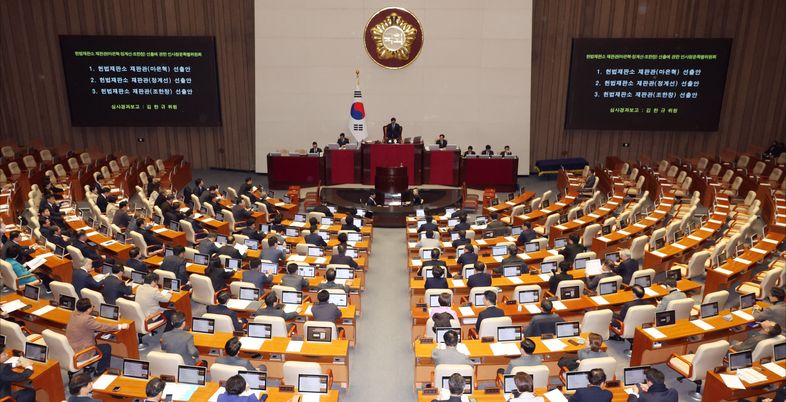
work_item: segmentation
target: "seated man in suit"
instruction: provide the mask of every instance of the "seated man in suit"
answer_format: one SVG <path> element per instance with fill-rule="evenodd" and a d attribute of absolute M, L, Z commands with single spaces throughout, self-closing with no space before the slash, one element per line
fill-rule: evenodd
<path fill-rule="evenodd" d="M 330 293 L 327 290 L 323 289 L 317 293 L 317 303 L 312 305 L 312 313 L 314 321 L 323 321 L 336 322 L 341 318 L 342 314 L 340 309 L 334 304 L 329 302 Z"/>
<path fill-rule="evenodd" d="M 185 314 L 179 311 L 172 314 L 171 323 L 173 330 L 164 333 L 160 340 L 161 346 L 161 350 L 167 353 L 174 353 L 180 355 L 186 365 L 196 365 L 199 358 L 199 352 L 194 343 L 194 338 L 193 334 L 185 330 L 186 326 Z"/>
<path fill-rule="evenodd" d="M 149 249 L 148 252 L 155 252 L 159 250 L 163 247 L 163 242 L 157 238 L 152 230 L 151 230 L 154 225 L 145 222 L 143 218 L 138 218 L 136 224 L 137 227 L 136 232 L 143 236 L 145 242 Z"/>
<path fill-rule="evenodd" d="M 448 383 L 448 388 L 450 395 L 449 399 L 443 400 L 439 400 L 446 402 L 461 402 L 462 400 L 465 384 L 465 379 L 461 374 L 457 373 L 453 373 L 449 378 Z M 432 402 L 438 401 L 435 398 Z"/>
<path fill-rule="evenodd" d="M 75 310 L 70 317 L 67 324 L 65 334 L 69 344 L 75 352 L 81 351 L 94 346 L 100 350 L 102 355 L 97 364 L 96 373 L 101 374 L 110 367 L 112 346 L 105 343 L 97 344 L 96 339 L 96 332 L 112 332 L 127 329 L 130 325 L 125 323 L 119 324 L 107 324 L 99 322 L 91 313 L 94 307 L 89 299 L 85 298 L 80 298 L 76 303 Z M 90 352 L 81 355 L 86 358 L 91 358 L 95 355 Z"/>
<path fill-rule="evenodd" d="M 293 319 L 298 316 L 298 312 L 285 312 L 283 309 L 283 305 L 277 303 L 278 299 L 276 294 L 272 290 L 265 295 L 264 299 L 265 303 L 265 307 L 258 309 L 254 314 L 254 316 L 265 316 L 280 317 L 288 321 Z"/>
<path fill-rule="evenodd" d="M 302 276 L 298 274 L 298 265 L 295 263 L 289 263 L 287 266 L 287 273 L 282 277 L 281 282 L 281 286 L 288 286 L 300 291 L 304 289 L 308 289 L 309 284 L 307 279 Z"/>
<path fill-rule="evenodd" d="M 468 264 L 475 264 L 478 260 L 478 256 L 475 252 L 474 246 L 471 244 L 466 244 L 464 247 L 464 253 L 459 256 L 457 260 L 457 264 L 461 267 Z"/>
<path fill-rule="evenodd" d="M 443 336 L 444 345 L 445 345 L 444 349 L 437 347 L 432 350 L 432 359 L 435 366 L 442 364 L 471 365 L 472 363 L 467 355 L 464 354 L 457 350 L 458 338 L 458 334 L 452 330 L 448 330 Z"/>
<path fill-rule="evenodd" d="M 682 299 L 687 298 L 686 294 L 678 289 L 676 280 L 673 278 L 666 278 L 663 282 L 663 286 L 670 292 L 661 299 L 656 308 L 656 312 L 666 311 L 668 306 L 669 302 L 673 300 L 678 300 Z"/>
<path fill-rule="evenodd" d="M 317 232 L 317 227 L 311 226 L 309 229 L 309 234 L 305 235 L 304 238 L 305 243 L 316 246 L 321 247 L 327 247 L 327 243 L 325 241 Z"/>
<path fill-rule="evenodd" d="M 496 306 L 497 300 L 497 293 L 492 290 L 488 290 L 484 292 L 484 306 L 486 307 L 483 311 L 478 314 L 478 318 L 475 327 L 476 331 L 480 331 L 480 326 L 483 320 L 487 318 L 502 317 L 504 316 L 504 311 Z"/>
<path fill-rule="evenodd" d="M 24 388 L 12 391 L 12 383 L 23 383 L 29 379 L 33 373 L 33 365 L 29 362 L 25 362 L 23 371 L 19 372 L 14 370 L 11 364 L 6 362 L 13 357 L 12 352 L 4 343 L 0 343 L 0 398 L 11 397 L 17 402 L 35 402 L 36 399 L 35 390 L 31 388 Z"/>
<path fill-rule="evenodd" d="M 252 211 L 244 205 L 244 203 L 242 199 L 238 197 L 231 209 L 233 217 L 238 224 L 242 222 L 246 222 L 248 220 L 252 217 Z"/>
<path fill-rule="evenodd" d="M 216 358 L 215 363 L 242 367 L 250 371 L 267 371 L 265 365 L 261 365 L 257 369 L 251 364 L 249 359 L 240 357 L 237 356 L 241 348 L 241 343 L 239 339 L 234 336 L 226 341 L 224 350 L 225 350 L 224 356 Z"/>
<path fill-rule="evenodd" d="M 92 397 L 93 385 L 93 380 L 91 375 L 85 372 L 79 372 L 71 377 L 68 383 L 68 387 L 70 395 L 68 401 L 69 402 L 100 402 L 99 400 Z"/>
<path fill-rule="evenodd" d="M 107 304 L 115 305 L 118 297 L 131 296 L 133 293 L 132 287 L 127 285 L 122 279 L 122 275 L 124 271 L 123 266 L 119 264 L 114 264 L 112 267 L 112 274 L 107 276 L 102 282 L 103 286 L 101 292 Z"/>
<path fill-rule="evenodd" d="M 139 248 L 133 247 L 129 252 L 129 258 L 124 265 L 138 271 L 144 272 L 148 271 L 147 265 L 142 261 L 138 259 L 139 255 Z"/>
<path fill-rule="evenodd" d="M 466 150 L 463 155 L 464 157 L 477 155 L 473 148 L 472 146 L 468 146 Z"/>
<path fill-rule="evenodd" d="M 393 117 L 388 125 L 384 126 L 385 139 L 387 143 L 402 143 L 402 130 L 403 130 L 402 126 L 397 123 L 395 117 Z"/>
<path fill-rule="evenodd" d="M 467 287 L 471 289 L 475 287 L 480 287 L 491 286 L 492 280 L 491 275 L 485 272 L 486 267 L 485 263 L 479 261 L 474 263 L 475 273 L 467 278 Z"/>
<path fill-rule="evenodd" d="M 771 290 L 769 298 L 770 306 L 763 309 L 757 305 L 753 307 L 753 311 L 752 314 L 757 322 L 768 321 L 772 321 L 778 324 L 784 332 L 786 329 L 786 292 L 783 288 L 773 287 Z"/>
<path fill-rule="evenodd" d="M 446 148 L 448 143 L 446 139 L 444 134 L 439 134 L 439 136 L 437 140 L 436 139 L 436 144 L 440 149 L 445 148 Z"/>
<path fill-rule="evenodd" d="M 519 275 L 525 274 L 529 273 L 529 268 L 525 260 L 517 255 L 518 250 L 516 245 L 510 243 L 507 247 L 508 253 L 507 257 L 501 261 L 499 266 L 494 269 L 495 273 L 502 275 L 504 271 L 504 267 L 518 266 L 519 270 Z"/>
<path fill-rule="evenodd" d="M 633 393 L 628 396 L 627 402 L 678 402 L 678 392 L 674 389 L 670 389 L 665 386 L 665 375 L 660 371 L 651 367 L 645 371 L 646 382 L 643 384 L 637 384 L 634 388 Z"/>
<path fill-rule="evenodd" d="M 470 244 L 471 242 L 470 240 L 466 238 L 466 231 L 464 230 L 460 230 L 456 233 L 458 233 L 458 238 L 452 241 L 451 245 L 455 248 L 457 248 L 460 246 Z"/>
<path fill-rule="evenodd" d="M 337 144 L 340 146 L 338 147 L 343 147 L 349 144 L 349 139 L 346 138 L 345 133 L 341 132 L 343 133 L 340 133 L 338 138 L 337 140 Z"/>
<path fill-rule="evenodd" d="M 81 252 L 83 257 L 91 260 L 94 268 L 100 267 L 103 262 L 102 258 L 98 252 L 87 244 L 87 236 L 85 230 L 80 230 L 77 235 L 72 245 L 76 248 Z"/>
<path fill-rule="evenodd" d="M 563 249 L 559 251 L 559 254 L 563 255 L 565 261 L 567 261 L 572 264 L 575 259 L 576 255 L 584 251 L 584 247 L 579 244 L 579 238 L 578 234 L 574 233 L 568 236 L 567 245 Z"/>
<path fill-rule="evenodd" d="M 566 261 L 559 262 L 559 273 L 554 274 L 550 277 L 548 282 L 549 286 L 549 292 L 554 295 L 560 296 L 556 294 L 558 286 L 561 281 L 567 280 L 571 280 L 574 278 L 568 273 L 572 267 L 570 263 Z"/>
<path fill-rule="evenodd" d="M 250 201 L 253 203 L 257 201 L 257 197 L 253 194 L 254 186 L 252 177 L 245 177 L 243 184 L 239 187 L 237 192 L 238 196 L 243 195 L 249 197 Z M 269 210 L 270 213 L 274 210 Z"/>
<path fill-rule="evenodd" d="M 325 282 L 320 283 L 318 286 L 318 290 L 327 289 L 340 289 L 344 290 L 348 295 L 350 290 L 348 285 L 344 285 L 335 282 L 336 278 L 336 271 L 333 267 L 326 269 L 325 276 Z"/>
<path fill-rule="evenodd" d="M 747 338 L 743 341 L 733 341 L 730 349 L 734 351 L 753 350 L 759 342 L 775 337 L 781 334 L 781 326 L 773 321 L 764 321 L 759 324 L 759 330 L 754 332 L 750 331 Z"/>
<path fill-rule="evenodd" d="M 65 249 L 68 245 L 68 237 L 62 234 L 62 229 L 58 226 L 52 224 L 49 237 L 47 239 L 52 243 Z"/>
<path fill-rule="evenodd" d="M 261 250 L 260 259 L 269 261 L 275 264 L 278 264 L 286 259 L 286 252 L 278 248 L 278 240 L 276 236 L 272 236 L 267 239 L 268 247 Z"/>
<path fill-rule="evenodd" d="M 243 328 L 243 323 L 238 317 L 236 312 L 228 308 L 225 304 L 230 300 L 231 296 L 230 292 L 223 290 L 219 292 L 217 297 L 216 297 L 218 304 L 214 305 L 208 305 L 206 311 L 207 313 L 224 315 L 229 316 L 233 324 L 235 331 L 241 331 Z"/>
<path fill-rule="evenodd" d="M 74 267 L 72 271 L 72 284 L 77 295 L 81 295 L 81 289 L 86 288 L 98 291 L 101 287 L 101 283 L 97 282 L 94 278 L 89 272 L 92 268 L 88 263 L 79 267 Z"/>
<path fill-rule="evenodd" d="M 622 280 L 623 284 L 630 284 L 633 273 L 637 271 L 639 267 L 638 261 L 631 258 L 631 253 L 629 249 L 621 249 L 620 252 L 620 261 L 613 270 L 616 274 L 622 276 Z"/>
<path fill-rule="evenodd" d="M 467 217 L 464 213 L 459 216 L 459 223 L 456 224 L 452 229 L 452 231 L 463 231 L 470 230 L 471 226 L 467 221 Z"/>
<path fill-rule="evenodd" d="M 181 284 L 184 284 L 188 282 L 189 273 L 187 272 L 186 267 L 187 262 L 184 257 L 185 253 L 185 248 L 182 246 L 175 246 L 173 249 L 173 254 L 164 258 L 160 266 L 161 270 L 172 272 L 175 274 L 176 278 L 180 280 Z"/>
<path fill-rule="evenodd" d="M 512 154 L 511 150 L 509 145 L 505 145 L 503 149 L 499 154 L 502 156 L 511 156 Z"/>
<path fill-rule="evenodd" d="M 602 264 L 602 270 L 601 274 L 586 278 L 587 288 L 594 291 L 596 290 L 601 279 L 616 275 L 612 271 L 613 263 L 610 259 L 605 259 Z"/>
<path fill-rule="evenodd" d="M 170 317 L 174 312 L 174 310 L 168 310 L 161 307 L 159 303 L 167 303 L 171 300 L 172 294 L 170 291 L 161 289 L 159 285 L 160 277 L 154 272 L 146 274 L 143 284 L 137 287 L 135 300 L 139 305 L 146 319 L 148 319 L 161 311 L 167 319 L 166 330 L 172 329 Z"/>
<path fill-rule="evenodd" d="M 521 366 L 537 366 L 541 364 L 543 357 L 540 355 L 533 354 L 536 348 L 536 345 L 534 341 L 528 338 L 524 338 L 520 343 L 521 356 L 517 358 L 511 359 L 505 371 L 506 374 L 511 374 L 513 368 Z"/>
<path fill-rule="evenodd" d="M 442 248 L 442 242 L 437 238 L 435 238 L 435 232 L 431 230 L 426 230 L 424 236 L 426 237 L 421 238 L 416 244 L 416 248 L 420 249 L 423 248 Z"/>
<path fill-rule="evenodd" d="M 97 191 L 97 197 L 95 203 L 97 207 L 98 207 L 102 214 L 106 214 L 106 209 L 109 203 L 106 194 L 108 194 L 110 190 L 106 187 L 100 187 Z"/>
<path fill-rule="evenodd" d="M 538 234 L 532 228 L 531 222 L 528 221 L 524 222 L 522 231 L 517 240 L 517 244 L 523 245 L 532 241 L 538 237 Z"/>
<path fill-rule="evenodd" d="M 330 259 L 330 264 L 342 264 L 347 265 L 355 269 L 359 269 L 359 265 L 354 260 L 352 257 L 346 256 L 347 247 L 346 244 L 339 244 L 336 248 L 337 254 L 332 255 Z"/>
<path fill-rule="evenodd" d="M 440 267 L 445 275 L 446 278 L 451 278 L 452 276 L 449 271 L 445 262 L 445 261 L 440 260 L 440 249 L 436 248 L 430 251 L 431 258 L 427 261 L 423 261 L 421 267 L 417 272 L 417 276 L 423 276 L 423 270 L 428 267 Z"/>
<path fill-rule="evenodd" d="M 499 214 L 493 211 L 490 215 L 491 221 L 488 222 L 486 228 L 487 231 L 492 231 L 494 236 L 502 236 L 508 234 L 510 229 L 505 223 L 499 220 Z"/>
<path fill-rule="evenodd" d="M 361 232 L 361 228 L 354 224 L 354 220 L 351 216 L 347 216 L 342 219 L 342 223 L 341 230 L 349 230 L 357 232 Z"/>
<path fill-rule="evenodd" d="M 127 201 L 122 201 L 119 203 L 112 222 L 113 224 L 123 229 L 127 228 L 131 221 L 131 217 L 128 212 L 128 205 Z"/>
<path fill-rule="evenodd" d="M 227 243 L 218 248 L 217 254 L 229 256 L 230 258 L 234 258 L 238 259 L 243 257 L 238 250 L 234 247 L 235 241 L 235 237 L 231 235 L 227 237 Z"/>
<path fill-rule="evenodd" d="M 322 153 L 322 149 L 320 148 L 319 147 L 317 142 L 315 140 L 313 143 L 312 141 L 312 146 L 308 151 L 308 153 L 313 154 L 320 154 Z"/>
<path fill-rule="evenodd" d="M 438 231 L 438 225 L 434 223 L 433 222 L 433 216 L 429 215 L 426 215 L 424 219 L 425 219 L 425 223 L 421 224 L 418 228 L 417 232 L 419 233 L 425 231 L 439 232 Z"/>
<path fill-rule="evenodd" d="M 432 278 L 427 278 L 424 287 L 426 289 L 448 289 L 448 284 L 446 278 L 443 277 L 445 270 L 440 266 L 434 266 L 432 270 Z"/>
<path fill-rule="evenodd" d="M 247 236 L 250 239 L 259 242 L 265 239 L 265 234 L 259 230 L 255 229 L 256 222 L 254 218 L 250 218 L 246 220 L 246 226 L 240 230 L 240 234 Z"/>
<path fill-rule="evenodd" d="M 553 313 L 553 305 L 550 299 L 545 298 L 541 301 L 540 306 L 543 313 L 533 316 L 529 325 L 524 330 L 524 336 L 542 336 L 543 333 L 555 333 L 555 323 L 564 322 L 564 319 L 555 313 Z"/>
<path fill-rule="evenodd" d="M 334 215 L 327 205 L 323 202 L 318 205 L 314 207 L 312 211 L 314 212 L 318 212 L 322 213 L 327 217 L 333 218 Z"/>
<path fill-rule="evenodd" d="M 589 383 L 588 387 L 579 389 L 567 400 L 570 402 L 611 402 L 613 395 L 611 392 L 602 387 L 606 380 L 606 375 L 602 368 L 594 368 L 587 374 Z"/>
<path fill-rule="evenodd" d="M 646 305 L 650 303 L 642 298 L 645 296 L 645 291 L 643 287 L 639 285 L 635 285 L 631 287 L 632 292 L 635 297 L 635 299 L 629 302 L 623 304 L 621 308 L 619 313 L 614 313 L 614 319 L 611 324 L 613 326 L 620 329 L 620 322 L 624 321 L 627 315 L 628 310 L 632 307 L 637 306 Z"/>
<path fill-rule="evenodd" d="M 492 156 L 494 155 L 494 151 L 492 149 L 490 145 L 485 145 L 484 150 L 480 152 L 482 156 Z"/>
<path fill-rule="evenodd" d="M 272 278 L 267 275 L 260 270 L 261 264 L 261 260 L 258 258 L 251 258 L 249 261 L 249 270 L 244 270 L 242 276 L 242 281 L 244 282 L 253 283 L 255 287 L 261 290 L 264 286 L 268 284 L 272 284 Z"/>

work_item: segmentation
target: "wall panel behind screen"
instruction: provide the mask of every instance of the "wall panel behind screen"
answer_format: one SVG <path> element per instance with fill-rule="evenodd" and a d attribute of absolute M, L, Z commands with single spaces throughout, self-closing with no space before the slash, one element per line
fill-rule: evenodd
<path fill-rule="evenodd" d="M 751 145 L 764 145 L 776 138 L 786 139 L 786 24 L 786 2 L 779 0 L 535 0 L 533 22 L 531 160 L 558 158 L 565 154 L 569 156 L 585 156 L 592 163 L 602 162 L 606 155 L 615 154 L 629 160 L 645 154 L 653 159 L 674 155 L 689 156 L 704 152 L 713 155 L 725 149 L 745 150 Z M 632 131 L 570 130 L 564 129 L 571 54 L 572 37 L 584 38 L 733 38 L 732 48 L 718 132 Z M 621 147 L 624 142 L 631 143 L 629 148 Z"/>
<path fill-rule="evenodd" d="M 182 154 L 197 167 L 211 166 L 240 169 L 253 169 L 254 109 L 253 86 L 253 0 L 144 0 L 122 1 L 87 0 L 2 0 L 0 7 L 0 137 L 8 137 L 23 145 L 39 139 L 49 147 L 65 143 L 79 149 L 86 148 L 144 156 L 165 157 L 171 153 Z M 215 36 L 222 121 L 222 127 L 71 127 L 58 39 L 59 34 L 86 35 Z M 144 138 L 145 142 L 137 142 L 138 137 Z"/>

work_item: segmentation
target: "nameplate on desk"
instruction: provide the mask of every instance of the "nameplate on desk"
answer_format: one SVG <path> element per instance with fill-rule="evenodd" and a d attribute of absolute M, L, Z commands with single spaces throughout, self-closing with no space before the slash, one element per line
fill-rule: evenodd
<path fill-rule="evenodd" d="M 159 228 L 151 230 L 156 233 L 162 233 L 167 231 L 169 229 L 165 228 Z"/>
<path fill-rule="evenodd" d="M 91 232 L 87 232 L 84 234 L 88 237 L 94 236 L 99 234 L 97 233 L 99 232 L 93 231 L 89 231 Z"/>
<path fill-rule="evenodd" d="M 453 288 L 459 288 L 466 287 L 466 285 L 462 279 L 453 279 L 452 282 Z"/>
<path fill-rule="evenodd" d="M 114 381 L 119 375 L 103 374 L 93 382 L 92 388 L 96 390 L 103 390 L 114 382 Z"/>
<path fill-rule="evenodd" d="M 299 353 L 303 347 L 304 341 L 296 341 L 290 340 L 287 346 L 286 351 L 286 352 L 291 353 Z"/>
<path fill-rule="evenodd" d="M 554 204 L 560 207 L 564 207 L 566 204 L 562 202 L 557 202 Z"/>
<path fill-rule="evenodd" d="M 668 337 L 667 336 L 661 332 L 661 331 L 654 327 L 650 327 L 650 328 L 643 329 L 643 331 L 652 337 L 656 339 L 660 339 Z"/>
<path fill-rule="evenodd" d="M 714 220 L 715 219 L 711 219 L 707 222 L 714 224 L 718 224 L 719 225 L 723 223 L 722 221 Z"/>
<path fill-rule="evenodd" d="M 736 262 L 738 262 L 747 265 L 751 265 L 752 263 L 753 262 L 748 260 L 741 258 L 738 257 L 733 260 Z"/>
<path fill-rule="evenodd" d="M 560 230 L 564 230 L 568 228 L 563 225 L 556 225 L 555 227 Z"/>
<path fill-rule="evenodd" d="M 599 305 L 607 305 L 610 303 L 602 296 L 594 296 L 590 299 L 594 302 Z"/>
<path fill-rule="evenodd" d="M 600 207 L 599 209 L 600 211 L 609 212 L 610 210 L 609 208 L 605 207 Z"/>
<path fill-rule="evenodd" d="M 605 242 L 608 242 L 612 240 L 604 236 L 600 236 L 599 238 L 598 236 L 598 240 Z"/>
<path fill-rule="evenodd" d="M 711 233 L 715 232 L 714 231 L 713 229 L 705 227 L 701 227 L 699 230 Z"/>
<path fill-rule="evenodd" d="M 753 321 L 755 317 L 751 315 L 744 311 L 740 310 L 736 310 L 731 313 L 741 319 L 748 321 Z"/>
<path fill-rule="evenodd" d="M 588 216 L 595 219 L 600 218 L 600 216 L 596 214 L 592 213 L 591 212 Z"/>
<path fill-rule="evenodd" d="M 696 319 L 698 320 L 691 320 L 690 322 L 694 325 L 701 329 L 706 331 L 714 329 L 715 327 L 708 323 L 700 319 Z"/>
<path fill-rule="evenodd" d="M 278 207 L 282 207 L 286 205 L 284 202 L 276 202 L 278 203 L 274 203 L 274 206 Z"/>
<path fill-rule="evenodd" d="M 477 240 L 476 239 L 476 244 L 479 245 L 485 245 L 488 243 L 485 240 L 481 239 Z"/>
<path fill-rule="evenodd" d="M 584 223 L 584 221 L 580 219 L 576 219 L 572 221 L 574 224 L 580 225 L 583 225 Z"/>
<path fill-rule="evenodd" d="M 638 228 L 642 228 L 643 229 L 647 227 L 647 226 L 643 224 L 637 222 L 632 225 Z"/>
<path fill-rule="evenodd" d="M 715 268 L 714 271 L 724 275 L 729 276 L 733 274 L 733 272 L 729 270 L 722 268 Z"/>
<path fill-rule="evenodd" d="M 653 251 L 650 253 L 658 257 L 663 258 L 667 257 L 667 255 L 666 254 L 656 250 L 654 251 Z"/>
<path fill-rule="evenodd" d="M 767 254 L 769 253 L 765 250 L 757 248 L 756 249 L 755 247 L 748 250 L 750 251 L 761 254 Z"/>
<path fill-rule="evenodd" d="M 703 241 L 703 239 L 699 237 L 693 235 L 689 235 L 688 238 L 695 241 Z"/>
<path fill-rule="evenodd" d="M 618 230 L 618 233 L 624 236 L 629 236 L 630 234 L 630 233 L 624 230 Z"/>
<path fill-rule="evenodd" d="M 649 216 L 644 219 L 652 222 L 657 222 L 658 220 L 658 219 L 654 217 L 649 217 Z"/>
<path fill-rule="evenodd" d="M 559 311 L 560 310 L 566 310 L 567 308 L 562 301 L 553 301 L 552 304 L 553 308 Z"/>
<path fill-rule="evenodd" d="M 688 248 L 689 247 L 679 243 L 673 243 L 675 244 L 671 244 L 676 248 L 677 248 L 681 250 L 684 250 Z"/>

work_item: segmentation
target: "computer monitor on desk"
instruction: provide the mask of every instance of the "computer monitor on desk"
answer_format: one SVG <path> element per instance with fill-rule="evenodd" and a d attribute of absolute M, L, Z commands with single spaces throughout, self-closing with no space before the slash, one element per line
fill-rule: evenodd
<path fill-rule="evenodd" d="M 646 383 L 646 372 L 651 366 L 638 366 L 634 367 L 624 368 L 624 386 L 633 386 L 638 384 L 642 384 Z"/>
<path fill-rule="evenodd" d="M 566 383 L 566 389 L 569 391 L 574 391 L 578 389 L 585 388 L 589 387 L 589 381 L 588 377 L 589 371 L 569 372 L 565 373 Z"/>
<path fill-rule="evenodd" d="M 262 391 L 266 390 L 266 372 L 256 371 L 241 370 L 237 372 L 245 381 L 250 390 L 255 391 Z"/>
<path fill-rule="evenodd" d="M 435 331 L 436 343 L 444 343 L 444 337 L 447 332 L 452 331 L 456 333 L 457 337 L 457 342 L 461 343 L 461 328 L 444 327 L 442 328 L 436 328 Z"/>
<path fill-rule="evenodd" d="M 752 366 L 752 350 L 744 350 L 746 351 L 735 352 L 729 353 L 728 358 L 728 367 L 730 371 L 735 371 L 740 369 L 747 368 Z"/>
<path fill-rule="evenodd" d="M 673 310 L 666 310 L 668 311 L 656 312 L 656 326 L 659 327 L 664 326 L 671 325 L 675 324 L 676 320 L 675 311 Z"/>
<path fill-rule="evenodd" d="M 130 359 L 123 359 L 122 375 L 126 377 L 136 378 L 146 380 L 149 378 L 149 362 L 140 360 Z"/>
<path fill-rule="evenodd" d="M 465 382 L 463 394 L 472 394 L 473 387 L 472 382 L 472 377 L 470 376 L 463 376 Z M 450 376 L 443 376 L 442 379 L 441 384 L 443 389 L 449 389 L 449 382 Z"/>
<path fill-rule="evenodd" d="M 183 365 L 178 365 L 178 375 L 177 379 L 178 383 L 190 384 L 195 385 L 201 386 L 205 385 L 206 381 L 206 367 L 191 366 Z"/>
<path fill-rule="evenodd" d="M 786 360 L 786 341 L 781 343 L 776 344 L 772 347 L 774 348 L 774 353 L 773 360 L 777 362 L 778 362 Z"/>
<path fill-rule="evenodd" d="M 329 390 L 328 387 L 328 375 L 299 374 L 298 379 L 298 392 L 304 394 L 327 394 Z"/>

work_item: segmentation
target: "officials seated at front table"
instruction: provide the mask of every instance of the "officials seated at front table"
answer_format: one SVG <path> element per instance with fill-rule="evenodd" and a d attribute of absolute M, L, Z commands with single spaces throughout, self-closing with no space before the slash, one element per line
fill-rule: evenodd
<path fill-rule="evenodd" d="M 477 155 L 476 154 L 476 153 L 471 145 L 467 147 L 467 148 L 463 155 L 464 157 Z"/>
<path fill-rule="evenodd" d="M 318 155 L 322 153 L 322 149 L 320 148 L 319 147 L 316 141 L 314 142 L 312 142 L 312 146 L 311 147 L 308 151 L 309 154 L 314 154 Z"/>
<path fill-rule="evenodd" d="M 484 150 L 480 152 L 482 156 L 492 156 L 494 155 L 494 151 L 492 150 L 491 145 L 485 145 Z"/>
<path fill-rule="evenodd" d="M 448 143 L 446 139 L 444 134 L 439 134 L 438 138 L 435 143 L 440 149 L 442 148 L 446 148 Z"/>
<path fill-rule="evenodd" d="M 338 147 L 343 147 L 347 145 L 350 141 L 346 138 L 345 133 L 343 133 L 343 132 L 339 134 L 339 138 L 337 140 L 337 144 L 340 146 Z"/>
<path fill-rule="evenodd" d="M 401 125 L 397 123 L 396 118 L 394 117 L 390 119 L 390 123 L 384 126 L 383 131 L 385 138 L 386 143 L 402 143 L 402 133 L 403 129 Z"/>
<path fill-rule="evenodd" d="M 505 145 L 503 150 L 499 153 L 502 156 L 511 156 L 512 154 L 511 150 L 509 145 Z"/>

